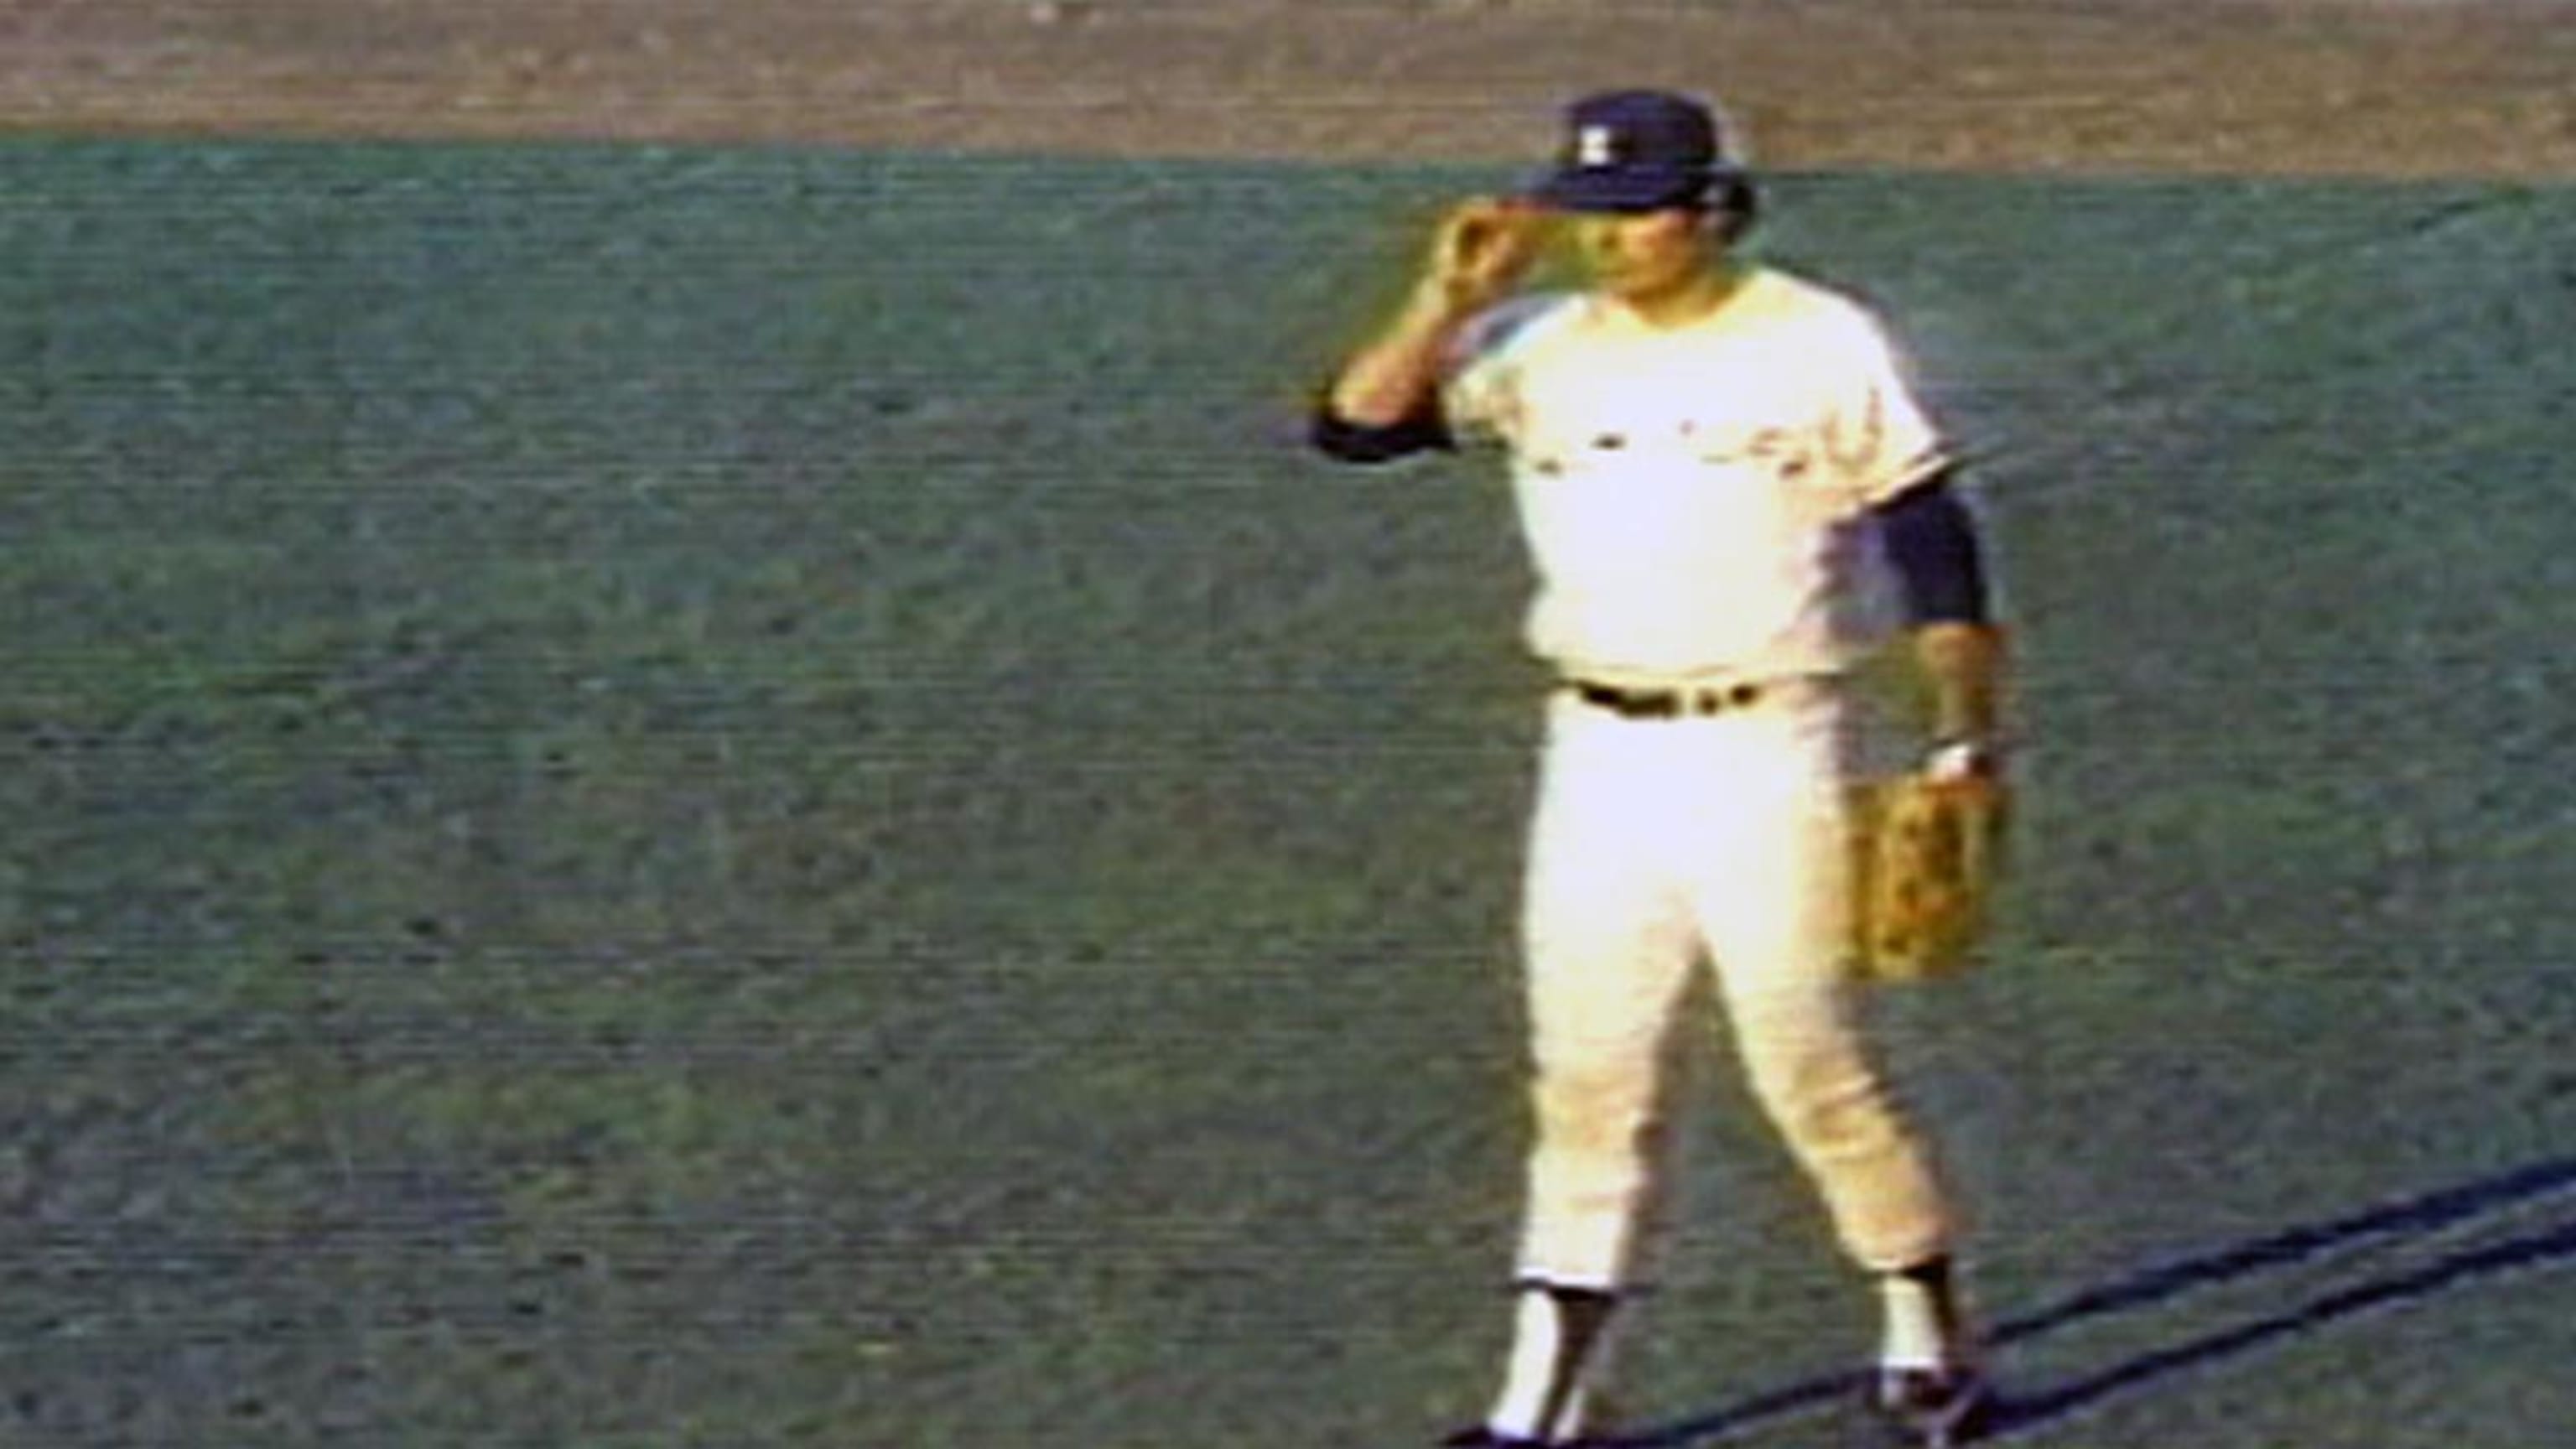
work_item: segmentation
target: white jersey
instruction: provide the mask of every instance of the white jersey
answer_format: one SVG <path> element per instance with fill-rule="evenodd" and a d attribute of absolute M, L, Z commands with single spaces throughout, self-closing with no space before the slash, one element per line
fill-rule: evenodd
<path fill-rule="evenodd" d="M 1883 638 L 1893 619 L 1869 509 L 1940 469 L 1946 457 L 1877 323 L 1851 299 L 1776 270 L 1756 267 L 1710 315 L 1674 329 L 1652 328 L 1613 300 L 1584 293 L 1519 298 L 1466 328 L 1443 393 L 1444 413 L 1463 437 L 1495 436 L 1508 448 L 1518 503 L 1539 584 L 1528 627 L 1532 650 L 1570 675 L 1611 679 L 1770 678 L 1839 672 Z"/>

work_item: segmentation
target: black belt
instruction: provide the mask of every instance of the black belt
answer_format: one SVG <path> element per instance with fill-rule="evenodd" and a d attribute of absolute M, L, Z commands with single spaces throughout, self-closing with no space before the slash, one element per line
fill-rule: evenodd
<path fill-rule="evenodd" d="M 1763 698 L 1766 690 L 1758 684 L 1743 682 L 1721 685 L 1658 689 L 1632 689 L 1583 680 L 1568 680 L 1566 686 L 1585 702 L 1627 718 L 1652 719 L 1711 716 L 1751 707 Z"/>

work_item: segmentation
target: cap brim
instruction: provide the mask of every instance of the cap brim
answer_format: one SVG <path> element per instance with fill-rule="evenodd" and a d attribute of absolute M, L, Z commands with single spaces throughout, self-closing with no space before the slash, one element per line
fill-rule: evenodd
<path fill-rule="evenodd" d="M 1630 214 L 1696 205 L 1707 196 L 1714 176 L 1702 168 L 1595 167 L 1561 169 L 1541 176 L 1524 194 L 1537 204 L 1561 211 Z"/>

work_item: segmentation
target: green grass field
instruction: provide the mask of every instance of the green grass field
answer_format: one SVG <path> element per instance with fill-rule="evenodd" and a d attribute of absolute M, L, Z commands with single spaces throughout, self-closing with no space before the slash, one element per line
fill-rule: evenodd
<path fill-rule="evenodd" d="M 1412 1446 L 1479 1406 L 1498 1347 L 1520 1132 L 1510 924 L 1538 676 L 1514 651 L 1524 573 L 1503 489 L 1474 461 L 1345 474 L 1296 447 L 1302 392 L 1395 288 L 1418 224 L 1471 175 L 683 150 L 15 142 L 0 150 L 0 567 L 10 649 L 0 704 L 0 1446 Z M 1832 176 L 1781 180 L 1766 249 L 1885 303 L 1979 469 L 2021 636 L 2024 803 L 2013 902 L 1988 972 L 1885 1002 L 1886 1033 L 1979 1207 L 1979 1283 L 2032 1449 L 2520 1449 L 2576 1423 L 2563 1349 L 2576 1278 L 2576 912 L 2567 891 L 2576 532 L 2568 510 L 2576 192 L 2563 188 Z M 1635 1368 L 1650 1444 L 1833 1445 L 1846 1428 L 1834 1381 L 1867 1351 L 1867 1308 L 1714 1052 L 1691 1184 L 1699 1201 Z"/>

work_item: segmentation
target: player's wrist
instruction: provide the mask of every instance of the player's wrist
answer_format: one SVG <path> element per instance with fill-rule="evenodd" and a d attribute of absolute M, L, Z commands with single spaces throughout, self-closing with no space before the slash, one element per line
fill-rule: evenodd
<path fill-rule="evenodd" d="M 1946 735 L 1935 739 L 1924 753 L 1920 769 L 1926 778 L 1936 781 L 1957 781 L 1995 778 L 2001 774 L 2003 765 L 2001 748 L 1990 738 L 1978 735 Z"/>

